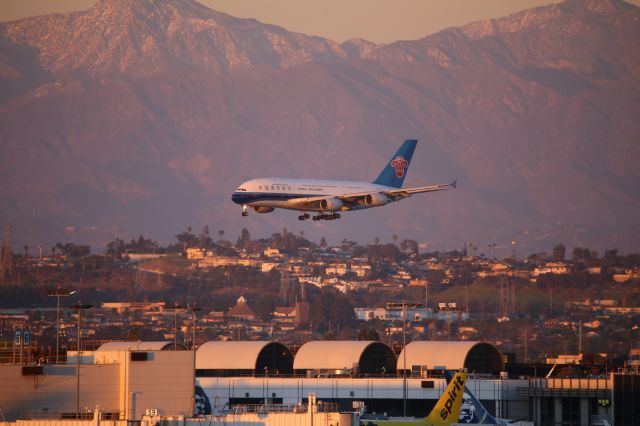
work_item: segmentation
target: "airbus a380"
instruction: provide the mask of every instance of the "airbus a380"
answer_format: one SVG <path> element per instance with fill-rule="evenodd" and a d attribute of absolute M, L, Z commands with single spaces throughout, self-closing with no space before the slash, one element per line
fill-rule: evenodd
<path fill-rule="evenodd" d="M 312 220 L 331 220 L 341 218 L 340 212 L 381 206 L 410 197 L 417 193 L 432 192 L 456 188 L 456 180 L 450 184 L 441 184 L 408 188 L 402 188 L 417 142 L 414 138 L 405 141 L 374 181 L 370 182 L 268 178 L 253 179 L 243 183 L 232 195 L 232 200 L 236 203 L 242 205 L 242 216 L 247 216 L 249 206 L 259 213 L 269 213 L 278 208 L 300 211 L 299 221 L 311 218 L 308 212 L 318 212 Z"/>

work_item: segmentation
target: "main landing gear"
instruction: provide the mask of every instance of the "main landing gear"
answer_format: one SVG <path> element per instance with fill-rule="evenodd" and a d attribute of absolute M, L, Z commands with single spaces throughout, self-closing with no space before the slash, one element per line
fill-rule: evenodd
<path fill-rule="evenodd" d="M 248 216 L 247 207 L 248 206 L 244 205 L 242 207 L 242 211 L 241 216 L 246 217 Z"/>
<path fill-rule="evenodd" d="M 341 218 L 341 214 L 333 212 L 335 213 L 327 214 L 322 213 L 312 217 L 314 221 L 325 220 L 332 220 Z"/>
<path fill-rule="evenodd" d="M 310 215 L 308 213 L 304 213 L 299 216 L 298 215 L 298 220 L 302 221 L 306 220 L 310 218 Z"/>

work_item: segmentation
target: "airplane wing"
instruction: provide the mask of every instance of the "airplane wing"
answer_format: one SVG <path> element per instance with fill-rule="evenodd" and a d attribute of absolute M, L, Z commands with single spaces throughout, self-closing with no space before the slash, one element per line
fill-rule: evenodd
<path fill-rule="evenodd" d="M 393 198 L 404 198 L 413 194 L 417 193 L 432 192 L 446 190 L 453 188 L 453 189 L 457 188 L 457 181 L 453 181 L 452 183 L 408 188 L 391 189 L 389 190 L 381 191 L 379 192 Z M 353 202 L 357 202 L 362 200 L 366 197 L 376 193 L 368 192 L 364 192 L 362 193 L 351 193 L 339 196 L 338 196 L 342 201 Z M 319 199 L 326 198 L 324 197 L 316 197 Z"/>
<path fill-rule="evenodd" d="M 365 204 L 371 206 L 387 204 L 387 202 L 409 197 L 414 194 L 418 193 L 431 192 L 446 190 L 457 187 L 457 180 L 449 184 L 442 184 L 426 186 L 408 188 L 390 189 L 378 192 L 372 192 L 352 193 L 334 196 L 328 195 L 298 198 L 289 200 L 288 204 L 294 207 L 302 209 L 317 209 L 323 207 L 322 204 L 330 200 L 339 200 L 340 207 L 335 210 L 348 209 Z"/>
<path fill-rule="evenodd" d="M 393 190 L 388 190 L 384 191 L 385 194 L 393 197 L 394 196 L 407 197 L 413 194 L 417 193 L 432 192 L 446 190 L 453 188 L 453 189 L 457 188 L 457 181 L 453 181 L 452 183 L 448 184 L 442 184 L 426 186 L 407 188 L 401 188 Z"/>

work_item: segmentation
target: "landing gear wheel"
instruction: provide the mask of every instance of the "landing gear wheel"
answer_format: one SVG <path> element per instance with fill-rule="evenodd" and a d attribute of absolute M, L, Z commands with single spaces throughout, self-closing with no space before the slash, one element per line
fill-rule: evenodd
<path fill-rule="evenodd" d="M 248 216 L 247 207 L 246 205 L 243 205 L 242 208 L 243 209 L 241 215 L 241 216 L 246 217 Z"/>

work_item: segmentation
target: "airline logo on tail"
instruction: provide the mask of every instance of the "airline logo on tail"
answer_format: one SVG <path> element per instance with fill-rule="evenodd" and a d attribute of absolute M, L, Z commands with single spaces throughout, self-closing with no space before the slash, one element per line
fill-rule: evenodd
<path fill-rule="evenodd" d="M 391 162 L 391 166 L 395 169 L 395 173 L 397 177 L 403 177 L 405 173 L 405 171 L 408 167 L 409 166 L 409 162 L 402 156 L 396 156 Z"/>
<path fill-rule="evenodd" d="M 446 420 L 452 413 L 456 400 L 459 399 L 459 395 L 463 392 L 465 380 L 460 375 L 456 375 L 453 388 L 447 392 L 448 396 L 442 409 L 439 414 L 442 420 Z M 459 406 L 458 408 L 458 416 L 459 414 Z"/>
<path fill-rule="evenodd" d="M 458 423 L 462 399 L 464 392 L 465 384 L 467 380 L 467 373 L 462 372 L 458 372 L 453 378 L 431 412 L 426 418 L 427 424 L 434 425 L 450 425 L 453 423 Z"/>

